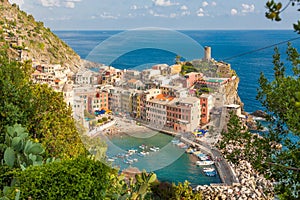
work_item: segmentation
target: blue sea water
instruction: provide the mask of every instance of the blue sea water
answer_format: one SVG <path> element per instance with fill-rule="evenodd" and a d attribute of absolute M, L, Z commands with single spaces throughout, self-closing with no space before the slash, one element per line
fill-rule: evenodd
<path fill-rule="evenodd" d="M 267 78 L 272 79 L 273 64 L 272 63 L 272 57 L 274 53 L 274 48 L 272 45 L 298 37 L 300 36 L 290 30 L 245 30 L 241 31 L 237 30 L 231 31 L 214 30 L 196 31 L 179 31 L 197 42 L 200 46 L 210 46 L 212 49 L 212 57 L 219 61 L 223 60 L 231 64 L 231 66 L 237 73 L 240 78 L 239 88 L 238 92 L 244 104 L 245 111 L 252 112 L 259 109 L 264 109 L 256 99 L 258 84 L 258 79 L 261 72 L 265 74 Z M 112 62 L 112 66 L 122 69 L 131 69 L 129 68 L 140 69 L 149 68 L 151 64 L 162 63 L 173 64 L 175 60 L 176 52 L 172 52 L 161 49 L 148 48 L 138 49 L 120 56 Z M 158 174 L 159 179 L 174 182 L 190 180 L 193 185 L 201 184 L 216 183 L 220 181 L 218 177 L 214 178 L 205 177 L 198 168 L 194 166 L 189 155 L 184 154 L 172 164 L 162 169 L 154 171 Z M 120 31 L 55 31 L 55 33 L 78 53 L 83 58 L 89 58 L 89 55 L 99 44 L 117 34 L 123 33 Z M 172 139 L 157 133 L 156 137 L 141 141 L 135 137 L 122 136 L 124 138 L 116 137 L 111 139 L 112 142 L 125 150 L 131 147 L 137 147 L 144 141 L 151 142 L 153 139 L 153 144 L 161 143 L 167 143 Z M 282 59 L 285 63 L 285 51 L 288 43 L 278 45 L 279 49 L 282 54 Z M 300 39 L 291 41 L 291 45 L 299 49 L 300 45 Z M 148 161 L 142 160 L 135 165 L 142 165 L 146 166 Z M 253 52 L 246 55 L 234 57 L 247 52 Z M 291 74 L 291 69 L 288 64 L 287 73 Z M 108 150 L 108 154 L 113 157 L 113 151 Z M 174 149 L 169 156 L 172 157 L 172 153 L 176 152 Z M 174 45 L 179 41 L 174 40 Z M 121 42 L 114 45 L 122 45 Z M 201 53 L 198 58 L 202 58 Z M 253 51 L 259 49 L 259 51 Z"/>
<path fill-rule="evenodd" d="M 204 30 L 192 30 L 188 31 L 179 31 L 194 40 L 199 44 L 203 46 L 211 46 L 212 50 L 212 57 L 218 61 L 223 60 L 231 64 L 231 66 L 237 73 L 240 78 L 239 88 L 238 92 L 245 105 L 244 108 L 246 112 L 252 112 L 259 109 L 263 109 L 260 104 L 256 99 L 258 84 L 258 79 L 261 72 L 271 79 L 273 67 L 272 62 L 272 57 L 274 53 L 274 47 L 268 48 L 249 54 L 230 59 L 225 59 L 244 53 L 259 49 L 294 38 L 299 37 L 296 33 L 291 30 Z M 150 48 L 145 48 L 134 51 L 122 56 L 113 62 L 112 66 L 123 69 L 138 68 L 140 69 L 149 67 L 153 63 L 162 63 L 173 64 L 176 56 L 175 52 L 170 52 L 159 49 L 154 50 Z M 122 33 L 122 31 L 55 31 L 56 34 L 76 51 L 82 58 L 86 58 L 95 47 L 105 40 L 117 34 Z M 287 42 L 278 46 L 283 56 L 283 61 L 285 61 L 284 54 L 287 46 Z M 290 42 L 295 47 L 300 48 L 300 39 Z M 286 72 L 291 73 L 290 67 Z M 174 45 L 179 41 L 173 41 Z"/>
<path fill-rule="evenodd" d="M 138 147 L 145 144 L 146 148 L 144 150 L 150 154 L 142 157 L 137 154 L 134 154 L 128 157 L 120 158 L 116 158 L 112 165 L 118 167 L 123 170 L 129 167 L 136 167 L 142 170 L 144 169 L 148 172 L 153 171 L 157 174 L 159 181 L 175 182 L 173 183 L 183 182 L 188 179 L 192 186 L 209 184 L 212 183 L 220 183 L 221 181 L 218 174 L 213 177 L 209 177 L 203 174 L 202 167 L 196 165 L 197 158 L 193 155 L 185 153 L 185 150 L 180 148 L 176 145 L 171 143 L 173 137 L 165 134 L 153 131 L 148 132 L 138 133 L 133 134 L 124 134 L 108 138 L 106 141 L 108 145 L 107 155 L 111 158 L 121 154 L 125 154 L 130 149 L 135 149 L 139 151 L 143 151 Z M 158 152 L 153 152 L 148 149 L 153 146 L 161 148 Z M 131 160 L 138 159 L 138 161 L 131 164 L 124 163 L 127 159 Z"/>

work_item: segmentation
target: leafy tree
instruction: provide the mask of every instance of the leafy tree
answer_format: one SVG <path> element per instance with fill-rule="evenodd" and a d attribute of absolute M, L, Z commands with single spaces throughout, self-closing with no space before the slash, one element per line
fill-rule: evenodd
<path fill-rule="evenodd" d="M 46 152 L 46 157 L 55 157 L 66 158 L 76 156 L 85 153 L 85 149 L 81 141 L 75 125 L 74 120 L 71 115 L 72 113 L 70 108 L 68 108 L 64 101 L 61 93 L 56 92 L 46 85 L 33 84 L 30 80 L 30 62 L 21 63 L 9 61 L 6 53 L 7 49 L 5 46 L 0 49 L 0 97 L 0 144 L 4 143 L 6 126 L 12 126 L 15 124 L 20 124 L 26 128 L 30 134 L 30 137 L 38 139 L 43 145 L 47 147 Z M 0 151 L 0 156 L 3 157 L 3 151 Z"/>
<path fill-rule="evenodd" d="M 281 21 L 280 13 L 281 14 L 287 8 L 291 5 L 292 6 L 299 6 L 300 4 L 300 0 L 289 0 L 287 4 L 283 8 L 283 4 L 280 2 L 276 3 L 274 0 L 270 0 L 266 3 L 266 7 L 268 10 L 266 13 L 266 17 L 269 19 L 277 21 Z M 297 23 L 293 24 L 294 30 L 300 34 L 300 20 L 298 20 Z M 298 8 L 297 10 L 299 13 L 300 9 L 300 8 Z"/>
<path fill-rule="evenodd" d="M 300 55 L 295 48 L 288 44 L 287 55 L 287 61 L 290 61 L 289 65 L 284 64 L 281 60 L 281 56 L 277 48 L 273 57 L 274 71 L 274 81 L 269 81 L 262 73 L 259 80 L 260 86 L 258 94 L 258 98 L 269 114 L 268 121 L 270 122 L 269 133 L 267 136 L 271 140 L 283 145 L 283 149 L 280 151 L 271 151 L 268 160 L 269 167 L 271 171 L 271 178 L 273 178 L 277 181 L 276 188 L 279 196 L 283 199 L 299 199 L 300 195 L 300 147 L 299 149 L 300 141 L 300 90 Z M 286 75 L 286 70 L 287 66 L 292 66 L 293 75 Z"/>
<path fill-rule="evenodd" d="M 31 104 L 31 109 L 35 112 L 29 120 L 28 118 L 29 126 L 29 130 L 34 134 L 33 137 L 40 139 L 42 144 L 47 147 L 46 152 L 47 157 L 59 157 L 63 158 L 76 156 L 81 154 L 85 152 L 85 150 L 80 139 L 80 137 L 75 125 L 75 121 L 72 117 L 72 113 L 71 108 L 67 107 L 63 99 L 62 93 L 56 92 L 50 88 L 46 85 L 35 84 L 37 85 L 32 85 L 33 100 L 34 104 Z"/>

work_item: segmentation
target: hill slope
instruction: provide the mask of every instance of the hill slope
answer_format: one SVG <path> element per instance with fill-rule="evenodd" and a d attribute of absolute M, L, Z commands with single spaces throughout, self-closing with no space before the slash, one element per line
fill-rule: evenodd
<path fill-rule="evenodd" d="M 24 60 L 32 60 L 44 64 L 61 64 L 63 68 L 69 68 L 71 71 L 76 72 L 80 66 L 81 60 L 79 56 L 67 45 L 54 34 L 53 34 L 49 28 L 45 28 L 43 22 L 36 22 L 32 15 L 27 15 L 23 10 L 22 12 L 16 4 L 11 5 L 7 0 L 0 0 L 0 45 L 8 47 L 8 54 L 11 59 Z"/>

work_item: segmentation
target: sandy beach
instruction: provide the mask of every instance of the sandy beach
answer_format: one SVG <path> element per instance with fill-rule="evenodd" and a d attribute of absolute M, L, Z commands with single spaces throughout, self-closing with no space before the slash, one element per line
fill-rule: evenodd
<path fill-rule="evenodd" d="M 112 126 L 109 128 L 105 130 L 105 132 L 107 135 L 124 134 L 132 133 L 137 132 L 148 132 L 153 131 L 153 130 L 141 125 L 138 125 L 135 121 L 124 117 L 120 117 L 114 116 L 114 118 L 116 121 L 116 123 Z"/>

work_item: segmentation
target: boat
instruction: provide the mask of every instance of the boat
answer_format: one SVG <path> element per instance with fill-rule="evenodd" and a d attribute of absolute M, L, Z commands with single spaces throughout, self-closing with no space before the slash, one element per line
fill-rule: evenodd
<path fill-rule="evenodd" d="M 132 164 L 127 160 L 123 160 L 123 162 L 127 164 Z"/>
<path fill-rule="evenodd" d="M 186 145 L 184 145 L 179 147 L 182 149 L 187 149 L 189 147 Z"/>
<path fill-rule="evenodd" d="M 186 151 L 186 153 L 192 154 L 194 151 L 194 149 L 192 148 L 187 148 Z"/>
<path fill-rule="evenodd" d="M 108 158 L 107 161 L 112 162 L 116 161 L 112 158 Z"/>
<path fill-rule="evenodd" d="M 203 168 L 203 172 L 214 172 L 216 170 L 213 168 Z"/>
<path fill-rule="evenodd" d="M 180 140 L 178 139 L 173 139 L 171 140 L 172 144 L 176 144 L 180 143 Z"/>
<path fill-rule="evenodd" d="M 159 147 L 156 147 L 154 146 L 149 149 L 150 150 L 154 152 L 159 151 Z"/>
<path fill-rule="evenodd" d="M 211 171 L 205 172 L 203 173 L 207 176 L 216 176 L 217 173 L 215 169 L 214 171 Z"/>
<path fill-rule="evenodd" d="M 180 147 L 181 146 L 185 145 L 185 143 L 181 142 L 177 143 L 176 145 Z"/>
<path fill-rule="evenodd" d="M 129 154 L 133 154 L 137 152 L 137 150 L 135 149 L 129 149 L 128 152 Z"/>
<path fill-rule="evenodd" d="M 209 158 L 208 156 L 201 156 L 203 157 L 199 157 L 201 161 L 205 161 L 210 159 Z"/>
<path fill-rule="evenodd" d="M 125 156 L 125 154 L 124 153 L 120 153 L 115 156 L 119 158 L 124 158 Z"/>
<path fill-rule="evenodd" d="M 208 161 L 198 161 L 197 160 L 196 165 L 200 166 L 213 165 L 214 163 L 214 161 L 206 160 Z"/>
<path fill-rule="evenodd" d="M 200 151 L 194 151 L 193 154 L 197 156 L 200 154 L 202 154 L 202 152 Z"/>
<path fill-rule="evenodd" d="M 139 154 L 143 156 L 148 155 L 149 155 L 149 152 L 143 151 L 139 153 Z"/>
<path fill-rule="evenodd" d="M 138 156 L 143 157 L 146 155 L 141 152 L 137 154 Z"/>
<path fill-rule="evenodd" d="M 138 147 L 143 150 L 146 148 L 147 148 L 147 146 L 143 144 Z"/>
<path fill-rule="evenodd" d="M 133 162 L 138 162 L 138 160 L 139 159 L 135 158 L 134 157 Z"/>

